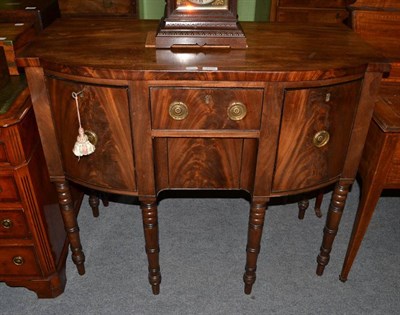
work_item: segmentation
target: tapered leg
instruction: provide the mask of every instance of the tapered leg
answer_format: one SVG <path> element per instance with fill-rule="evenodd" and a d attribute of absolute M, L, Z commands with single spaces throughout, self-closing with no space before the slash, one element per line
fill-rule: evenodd
<path fill-rule="evenodd" d="M 246 246 L 247 257 L 246 261 L 245 272 L 243 278 L 245 285 L 244 290 L 245 294 L 250 294 L 254 283 L 256 279 L 256 272 L 257 260 L 260 250 L 260 246 L 264 222 L 266 209 L 267 200 L 257 200 L 253 199 L 251 205 L 250 213 L 249 218 L 248 235 L 247 248 Z"/>
<path fill-rule="evenodd" d="M 99 215 L 99 198 L 96 193 L 97 192 L 92 192 L 89 196 L 89 204 L 92 210 L 93 215 L 94 217 L 98 217 Z"/>
<path fill-rule="evenodd" d="M 309 206 L 309 202 L 308 198 L 304 198 L 304 199 L 298 202 L 298 209 L 299 207 L 298 217 L 300 220 L 304 219 L 305 213 L 307 209 Z"/>
<path fill-rule="evenodd" d="M 142 215 L 144 231 L 145 241 L 145 246 L 148 259 L 148 268 L 149 272 L 148 276 L 149 282 L 152 287 L 152 291 L 155 295 L 159 294 L 160 289 L 161 277 L 159 262 L 159 248 L 158 225 L 158 218 L 157 209 L 156 198 L 150 198 L 146 199 L 140 199 L 141 205 Z"/>
<path fill-rule="evenodd" d="M 317 217 L 321 218 L 322 216 L 321 206 L 323 201 L 323 197 L 324 195 L 322 190 L 320 191 L 319 191 L 316 197 L 314 209 L 315 213 Z"/>
<path fill-rule="evenodd" d="M 82 275 L 85 273 L 85 265 L 84 267 L 85 257 L 82 249 L 79 232 L 79 227 L 77 222 L 77 218 L 75 214 L 69 186 L 67 181 L 63 181 L 61 182 L 56 182 L 55 185 L 58 196 L 58 200 L 64 224 L 65 229 L 68 237 L 72 254 L 72 259 L 76 266 L 79 274 Z"/>
<path fill-rule="evenodd" d="M 369 224 L 373 215 L 374 211 L 383 189 L 381 183 L 377 181 L 370 183 L 365 183 L 362 188 L 362 193 L 357 213 L 353 227 L 352 233 L 347 250 L 346 256 L 344 262 L 341 273 L 339 278 L 343 282 L 347 280 L 348 275 L 358 251 Z"/>
<path fill-rule="evenodd" d="M 320 249 L 320 253 L 317 258 L 318 265 L 316 271 L 317 275 L 322 275 L 325 267 L 328 264 L 332 247 L 333 242 L 337 233 L 339 225 L 345 204 L 349 189 L 350 185 L 351 184 L 341 182 L 337 183 L 333 193 L 328 212 L 326 222 L 322 244 Z"/>

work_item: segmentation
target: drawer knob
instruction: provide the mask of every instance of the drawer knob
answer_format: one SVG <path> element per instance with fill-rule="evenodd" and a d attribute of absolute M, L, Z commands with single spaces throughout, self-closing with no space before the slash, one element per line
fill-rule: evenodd
<path fill-rule="evenodd" d="M 230 120 L 237 121 L 242 120 L 246 115 L 247 114 L 247 110 L 246 105 L 240 102 L 233 102 L 228 108 L 228 109 L 227 113 Z"/>
<path fill-rule="evenodd" d="M 18 266 L 20 266 L 24 264 L 24 259 L 20 256 L 17 256 L 13 257 L 13 263 Z"/>
<path fill-rule="evenodd" d="M 319 148 L 324 146 L 328 143 L 330 139 L 330 135 L 328 131 L 324 130 L 323 130 L 316 133 L 313 138 L 313 145 Z"/>
<path fill-rule="evenodd" d="M 13 224 L 11 219 L 3 219 L 1 222 L 2 227 L 6 229 L 7 229 L 11 228 Z"/>
<path fill-rule="evenodd" d="M 172 119 L 177 120 L 184 120 L 188 115 L 188 109 L 187 105 L 182 102 L 174 102 L 170 104 L 169 109 L 169 114 Z"/>

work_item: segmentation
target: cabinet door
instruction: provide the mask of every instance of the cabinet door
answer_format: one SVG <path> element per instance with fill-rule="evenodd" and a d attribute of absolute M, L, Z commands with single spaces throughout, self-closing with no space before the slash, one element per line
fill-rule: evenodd
<path fill-rule="evenodd" d="M 346 155 L 354 118 L 357 108 L 361 81 L 354 81 L 349 83 L 323 87 L 300 89 L 289 89 L 285 91 L 282 119 L 273 186 L 273 192 L 282 192 L 308 188 L 332 181 L 340 176 Z"/>
<path fill-rule="evenodd" d="M 90 187 L 124 193 L 131 193 L 136 190 L 135 173 L 133 155 L 133 145 L 130 128 L 130 115 L 128 103 L 128 92 L 127 87 L 104 86 L 68 81 L 52 78 L 48 78 L 48 86 L 51 102 L 53 117 L 57 132 L 58 141 L 63 159 L 63 166 L 67 177 L 75 182 L 86 184 Z M 72 97 L 72 92 L 81 92 L 78 98 L 79 102 L 79 110 L 82 127 L 86 130 L 94 132 L 97 136 L 96 150 L 92 154 L 78 158 L 72 152 L 78 133 L 79 124 L 75 101 Z"/>

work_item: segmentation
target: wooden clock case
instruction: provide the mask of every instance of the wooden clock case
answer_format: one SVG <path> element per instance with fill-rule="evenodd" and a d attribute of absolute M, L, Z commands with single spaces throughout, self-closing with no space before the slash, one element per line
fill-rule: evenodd
<path fill-rule="evenodd" d="M 237 18 L 237 0 L 227 0 L 227 9 L 203 9 L 183 10 L 178 9 L 177 0 L 166 0 L 165 14 L 161 21 L 156 35 L 155 42 L 156 48 L 169 48 L 178 46 L 183 47 L 217 47 L 239 49 L 247 48 L 246 38 Z"/>

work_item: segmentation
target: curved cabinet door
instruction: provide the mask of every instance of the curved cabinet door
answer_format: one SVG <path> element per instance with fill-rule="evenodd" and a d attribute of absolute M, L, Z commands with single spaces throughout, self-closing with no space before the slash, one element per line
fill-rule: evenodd
<path fill-rule="evenodd" d="M 350 138 L 354 117 L 357 110 L 361 81 L 354 81 L 347 83 L 321 87 L 301 89 L 286 89 L 285 94 L 280 135 L 273 185 L 273 193 L 287 192 L 315 187 L 334 180 L 339 177 L 342 171 Z"/>
<path fill-rule="evenodd" d="M 136 191 L 136 185 L 133 155 L 133 145 L 130 124 L 130 117 L 127 87 L 94 85 L 48 77 L 47 82 L 51 102 L 53 119 L 57 132 L 58 141 L 63 159 L 63 164 L 66 175 L 72 181 L 91 187 L 113 192 L 130 193 Z M 83 156 L 79 158 L 74 155 L 72 151 L 77 138 L 79 125 L 76 105 L 71 92 L 82 92 L 78 97 L 80 114 L 82 127 L 93 132 L 97 135 L 96 151 L 90 155 Z"/>

